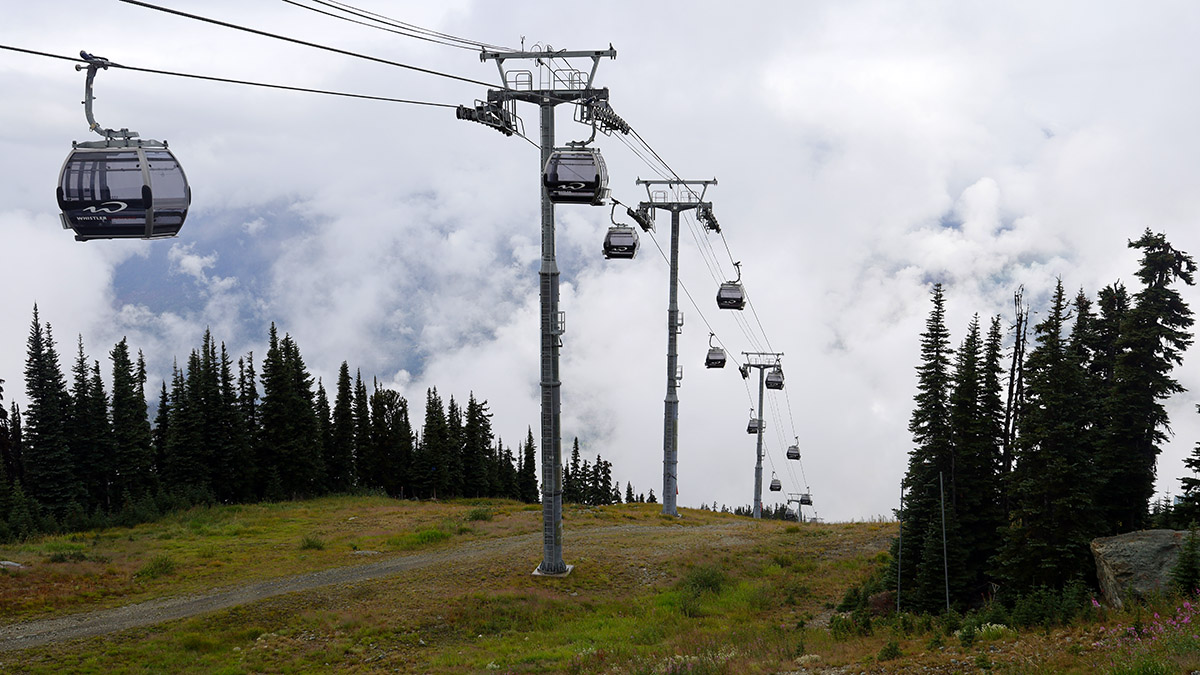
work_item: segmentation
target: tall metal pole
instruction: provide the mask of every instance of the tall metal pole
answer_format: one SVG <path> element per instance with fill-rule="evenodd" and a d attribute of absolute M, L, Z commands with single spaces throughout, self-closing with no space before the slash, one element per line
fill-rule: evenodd
<path fill-rule="evenodd" d="M 939 487 L 941 506 L 941 514 L 943 549 L 944 573 L 945 584 L 946 606 L 948 612 L 950 608 L 950 599 L 948 579 L 948 560 L 946 542 L 945 517 L 944 500 L 944 491 L 943 474 L 939 470 Z"/>
<path fill-rule="evenodd" d="M 559 336 L 561 332 L 558 325 L 559 275 L 555 253 L 554 208 L 546 189 L 542 186 L 541 195 L 542 259 L 539 275 L 541 315 L 541 398 L 543 550 L 543 560 L 537 569 L 538 574 L 547 575 L 567 574 L 570 570 L 563 560 L 561 445 L 560 423 L 561 385 L 559 378 Z M 538 172 L 539 185 L 542 171 L 554 148 L 554 104 L 543 101 L 540 105 L 541 148 L 541 165 Z"/>
<path fill-rule="evenodd" d="M 761 494 L 762 490 L 763 454 L 763 438 L 764 428 L 763 417 L 765 368 L 759 366 L 759 386 L 758 419 L 754 498 L 753 517 L 757 519 L 761 518 L 762 510 Z"/>
<path fill-rule="evenodd" d="M 667 317 L 668 325 L 667 368 L 667 390 L 665 399 L 664 422 L 663 501 L 662 514 L 678 517 L 677 506 L 678 423 L 677 367 L 677 335 L 679 330 L 678 315 L 678 270 L 680 215 L 679 209 L 672 209 L 669 302 Z"/>
<path fill-rule="evenodd" d="M 489 90 L 486 102 L 477 101 L 475 107 L 457 106 L 456 117 L 493 127 L 506 135 L 524 134 L 514 108 L 517 101 L 538 104 L 540 117 L 541 152 L 538 172 L 539 180 L 554 149 L 554 109 L 558 104 L 584 101 L 592 115 L 593 134 L 596 129 L 629 133 L 629 125 L 607 106 L 608 90 L 592 88 L 600 58 L 616 58 L 616 52 L 611 46 L 605 50 L 583 51 L 554 50 L 553 55 L 560 59 L 590 58 L 593 64 L 589 73 L 568 67 L 553 69 L 543 50 L 508 52 L 482 50 L 480 61 L 495 60 L 504 89 Z M 559 273 L 555 256 L 554 207 L 543 184 L 541 192 L 542 260 L 539 275 L 541 322 L 541 365 L 540 369 L 542 461 L 543 560 L 533 574 L 550 576 L 570 574 L 572 567 L 563 562 L 561 430 L 560 420 L 561 388 L 559 365 L 560 336 L 564 330 L 559 313 Z M 535 88 L 530 71 L 505 72 L 505 60 L 534 60 L 545 76 L 540 87 Z"/>

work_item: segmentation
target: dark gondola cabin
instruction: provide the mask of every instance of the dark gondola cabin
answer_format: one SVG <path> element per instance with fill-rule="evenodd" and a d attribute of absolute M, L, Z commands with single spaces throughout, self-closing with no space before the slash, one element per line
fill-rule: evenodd
<path fill-rule="evenodd" d="M 182 167 L 169 149 L 161 145 L 104 145 L 100 147 L 78 144 L 63 163 L 56 195 L 64 228 L 74 230 L 76 240 L 131 238 L 152 239 L 176 236 L 184 223 L 191 200 L 191 193 Z"/>
<path fill-rule="evenodd" d="M 744 292 L 742 287 L 739 283 L 731 282 L 727 282 L 721 284 L 716 297 L 718 308 L 725 309 L 743 310 L 746 304 Z"/>
<path fill-rule="evenodd" d="M 765 425 L 757 418 L 751 418 L 748 423 L 747 429 L 747 433 L 753 435 L 758 434 L 761 428 L 765 429 Z"/>
<path fill-rule="evenodd" d="M 799 450 L 798 445 L 792 445 L 787 448 L 786 457 L 790 460 L 799 460 L 801 456 Z"/>
<path fill-rule="evenodd" d="M 771 481 L 769 486 L 769 490 L 773 492 L 778 492 L 782 490 L 781 482 L 777 477 L 773 477 Z"/>
<path fill-rule="evenodd" d="M 705 368 L 724 368 L 727 359 L 725 351 L 720 347 L 712 347 L 708 352 L 705 359 Z"/>
<path fill-rule="evenodd" d="M 765 377 L 765 385 L 767 389 L 778 390 L 783 389 L 784 383 L 784 378 L 782 369 L 778 366 L 776 366 L 767 373 Z"/>
<path fill-rule="evenodd" d="M 561 203 L 603 205 L 608 195 L 607 185 L 608 177 L 603 159 L 598 150 L 590 148 L 560 148 L 554 150 L 544 167 L 543 182 L 552 203 Z"/>
<path fill-rule="evenodd" d="M 609 228 L 603 244 L 603 251 L 605 259 L 630 259 L 634 258 L 639 247 L 639 237 L 634 227 L 617 225 Z"/>
<path fill-rule="evenodd" d="M 810 506 L 814 504 L 813 503 L 810 493 L 801 493 L 799 500 L 800 505 L 806 505 Z"/>

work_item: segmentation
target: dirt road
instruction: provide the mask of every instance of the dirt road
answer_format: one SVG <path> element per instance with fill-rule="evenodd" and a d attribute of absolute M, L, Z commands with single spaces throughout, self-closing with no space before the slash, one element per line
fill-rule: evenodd
<path fill-rule="evenodd" d="M 24 622 L 0 627 L 0 652 L 24 649 L 67 640 L 91 637 L 198 615 L 249 603 L 276 596 L 341 584 L 348 584 L 395 575 L 410 570 L 471 560 L 515 551 L 535 549 L 540 545 L 541 532 L 467 543 L 452 549 L 392 557 L 376 562 L 335 568 L 248 584 L 198 595 L 164 598 L 120 607 L 82 613 L 59 618 Z M 579 533 L 580 538 L 651 531 L 665 533 L 664 528 L 632 524 L 585 529 Z M 740 522 L 688 527 L 691 532 L 704 531 L 713 534 L 740 529 Z"/>

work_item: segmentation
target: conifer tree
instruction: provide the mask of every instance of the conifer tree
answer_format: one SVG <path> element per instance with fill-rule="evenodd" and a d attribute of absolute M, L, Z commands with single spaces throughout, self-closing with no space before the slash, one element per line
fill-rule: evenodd
<path fill-rule="evenodd" d="M 945 323 L 945 302 L 942 284 L 933 285 L 931 295 L 932 307 L 921 337 L 921 362 L 917 368 L 918 382 L 915 406 L 910 419 L 909 430 L 913 435 L 914 447 L 909 453 L 909 465 L 903 481 L 904 503 L 899 512 L 903 530 L 901 537 L 894 546 L 893 560 L 903 561 L 900 569 L 901 587 L 913 590 L 900 596 L 902 606 L 911 610 L 935 610 L 945 604 L 944 583 L 933 583 L 933 570 L 942 571 L 946 562 L 940 552 L 942 537 L 942 486 L 953 473 L 953 446 L 949 402 L 951 388 L 950 365 L 950 335 Z M 956 532 L 953 509 L 947 509 L 947 537 Z M 958 560 L 950 566 L 961 572 L 962 566 Z"/>
<path fill-rule="evenodd" d="M 263 499 L 266 480 L 265 475 L 266 468 L 261 445 L 261 431 L 258 404 L 257 375 L 255 371 L 253 351 L 238 361 L 238 423 L 241 429 L 240 436 L 248 486 L 255 499 Z"/>
<path fill-rule="evenodd" d="M 958 536 L 947 542 L 947 549 L 955 548 L 953 559 L 962 560 L 964 567 L 951 573 L 952 595 L 960 601 L 968 600 L 986 589 L 988 564 L 996 549 L 995 532 L 1002 522 L 998 507 L 1000 494 L 997 479 L 998 449 L 994 414 L 999 410 L 989 410 L 989 401 L 993 392 L 998 409 L 998 380 L 994 392 L 988 391 L 989 368 L 999 363 L 989 363 L 994 354 L 985 361 L 979 320 L 977 314 L 969 324 L 967 334 L 956 353 L 949 407 L 950 429 L 953 443 L 947 500 Z"/>
<path fill-rule="evenodd" d="M 113 429 L 109 423 L 108 399 L 99 376 L 97 363 L 95 374 L 84 351 L 82 335 L 77 339 L 77 357 L 72 371 L 73 377 L 71 418 L 69 430 L 72 456 L 75 462 L 84 491 L 84 496 L 81 505 L 86 511 L 109 510 L 113 508 L 110 490 L 115 479 Z"/>
<path fill-rule="evenodd" d="M 48 510 L 51 516 L 60 520 L 81 503 L 83 490 L 71 452 L 67 429 L 71 403 L 54 344 L 50 324 L 42 325 L 35 304 L 29 337 L 25 372 L 26 390 L 28 402 L 24 417 L 24 443 L 23 452 L 24 474 L 24 489 L 33 502 Z M 31 506 L 30 512 L 38 510 Z"/>
<path fill-rule="evenodd" d="M 1095 504 L 1097 481 L 1086 439 L 1089 434 L 1089 410 L 1084 396 L 1087 385 L 1086 370 L 1071 345 L 1077 341 L 1063 339 L 1068 310 L 1060 279 L 1045 319 L 1035 326 L 1037 346 L 1029 353 L 1025 377 L 1025 409 L 1016 450 L 1016 466 L 1008 479 L 1012 505 L 1010 524 L 1005 532 L 998 557 L 999 573 L 1015 594 L 1039 586 L 1062 588 L 1074 575 L 1087 574 L 1092 564 L 1089 546 L 1098 526 Z"/>
<path fill-rule="evenodd" d="M 631 483 L 627 481 L 624 503 L 633 503 L 637 501 Z"/>
<path fill-rule="evenodd" d="M 470 497 L 481 497 L 491 494 L 488 465 L 488 455 L 494 439 L 491 424 L 491 414 L 488 410 L 487 401 L 478 402 L 471 391 L 468 400 L 462 434 L 462 449 L 463 495 Z M 524 469 L 524 453 L 521 457 L 522 461 L 521 468 Z"/>
<path fill-rule="evenodd" d="M 371 439 L 371 449 L 366 458 L 360 458 L 360 474 L 365 486 L 381 489 L 391 496 L 402 496 L 409 483 L 409 465 L 411 461 L 413 442 L 406 400 L 393 390 L 382 388 L 376 383 L 369 401 L 371 410 L 370 415 L 372 428 Z"/>
<path fill-rule="evenodd" d="M 268 459 L 268 483 L 277 483 L 282 496 L 296 498 L 311 496 L 320 492 L 324 482 L 324 468 L 317 437 L 317 422 L 312 397 L 312 379 L 300 357 L 298 347 L 288 334 L 279 339 L 273 323 L 270 330 L 268 353 L 263 362 L 261 375 L 263 390 L 261 407 L 262 443 Z"/>
<path fill-rule="evenodd" d="M 536 448 L 530 428 L 530 431 L 525 443 L 521 449 L 523 458 L 521 479 L 520 500 L 526 503 L 535 503 L 540 501 L 537 472 L 538 468 Z"/>
<path fill-rule="evenodd" d="M 144 366 L 139 354 L 139 367 L 135 368 L 131 359 L 126 339 L 122 338 L 110 352 L 113 377 L 112 417 L 113 453 L 116 476 L 114 488 L 114 497 L 121 498 L 127 493 L 133 500 L 150 494 L 152 490 L 153 440 L 148 420 L 148 412 L 144 394 Z M 119 508 L 121 504 L 114 504 L 112 508 Z"/>
<path fill-rule="evenodd" d="M 357 464 L 358 457 L 372 445 L 371 433 L 372 429 L 370 414 L 370 407 L 369 394 L 360 370 L 356 370 L 354 389 L 353 417 L 355 429 L 354 434 L 354 442 L 352 450 L 352 462 L 355 467 L 354 475 L 358 475 Z"/>
<path fill-rule="evenodd" d="M 1134 305 L 1126 314 L 1117 343 L 1117 355 L 1113 370 L 1113 383 L 1104 406 L 1108 424 L 1098 455 L 1104 480 L 1104 516 L 1108 532 L 1139 529 L 1147 526 L 1149 503 L 1154 491 L 1156 461 L 1169 431 L 1169 418 L 1163 402 L 1172 395 L 1186 390 L 1170 374 L 1192 342 L 1190 329 L 1194 322 L 1191 310 L 1173 285 L 1177 281 L 1193 286 L 1196 266 L 1191 256 L 1172 247 L 1163 234 L 1155 234 L 1147 228 L 1140 239 L 1129 242 L 1129 247 L 1141 250 L 1142 256 L 1137 276 L 1143 287 L 1133 296 Z"/>
<path fill-rule="evenodd" d="M 315 407 L 321 451 L 326 467 L 330 467 L 332 443 L 332 408 L 322 378 L 318 377 L 315 403 Z M 332 470 L 327 470 L 327 479 L 332 475 Z"/>
<path fill-rule="evenodd" d="M 442 463 L 445 468 L 442 477 L 442 492 L 448 497 L 457 497 L 463 495 L 464 471 L 463 455 L 464 445 L 464 422 L 462 410 L 452 395 L 447 408 L 445 439 L 445 455 Z M 512 468 L 510 460 L 509 468 Z"/>
<path fill-rule="evenodd" d="M 372 455 L 369 430 L 360 440 L 355 411 L 355 397 L 347 361 L 343 361 L 339 369 L 332 413 L 330 444 L 325 450 L 326 464 L 330 490 L 337 492 L 348 491 L 353 483 L 350 469 L 354 467 L 354 457 L 356 449 L 359 461 L 358 472 L 358 483 L 367 486 L 374 486 L 380 477 L 371 474 L 379 469 L 378 463 Z M 369 421 L 369 413 L 363 409 L 361 416 Z"/>

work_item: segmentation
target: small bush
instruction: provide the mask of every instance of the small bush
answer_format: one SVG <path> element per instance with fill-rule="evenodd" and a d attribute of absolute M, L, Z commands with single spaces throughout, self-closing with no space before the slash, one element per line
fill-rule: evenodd
<path fill-rule="evenodd" d="M 963 648 L 968 649 L 974 645 L 978 632 L 974 624 L 968 623 L 959 630 L 955 634 Z"/>
<path fill-rule="evenodd" d="M 325 550 L 325 543 L 320 539 L 312 535 L 306 535 L 302 540 L 300 544 L 300 550 Z"/>
<path fill-rule="evenodd" d="M 902 655 L 898 643 L 895 639 L 890 639 L 877 655 L 877 659 L 880 661 L 886 661 L 898 658 Z"/>
<path fill-rule="evenodd" d="M 153 579 L 162 576 L 173 574 L 176 568 L 176 563 L 171 557 L 165 554 L 159 554 L 154 557 L 135 574 L 135 577 L 146 579 Z"/>
<path fill-rule="evenodd" d="M 682 581 L 681 586 L 684 590 L 696 594 L 708 592 L 719 594 L 727 580 L 726 574 L 719 567 L 706 565 L 696 567 L 689 571 Z"/>
<path fill-rule="evenodd" d="M 493 514 L 491 509 L 486 507 L 477 507 L 466 513 L 466 521 L 491 521 L 493 518 Z"/>

